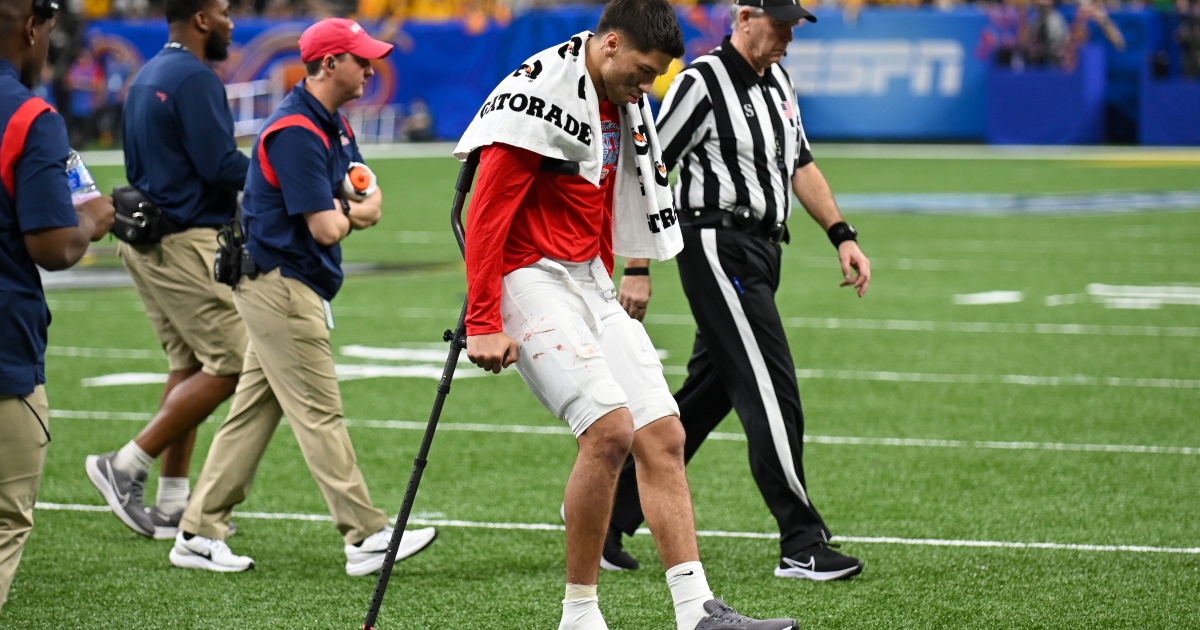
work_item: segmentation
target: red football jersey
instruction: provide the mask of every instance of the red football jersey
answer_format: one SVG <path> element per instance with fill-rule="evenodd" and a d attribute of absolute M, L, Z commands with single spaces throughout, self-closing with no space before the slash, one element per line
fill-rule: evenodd
<path fill-rule="evenodd" d="M 544 257 L 562 261 L 585 262 L 599 255 L 610 273 L 613 267 L 612 236 L 613 184 L 620 142 L 619 111 L 615 104 L 604 100 L 600 106 L 604 163 L 599 188 L 579 176 L 566 176 L 540 172 L 541 154 L 505 144 L 488 145 L 481 153 L 478 179 L 469 209 L 466 228 L 466 261 L 468 288 L 467 334 L 471 336 L 503 332 L 500 314 L 501 280 L 505 274 L 529 265 Z"/>

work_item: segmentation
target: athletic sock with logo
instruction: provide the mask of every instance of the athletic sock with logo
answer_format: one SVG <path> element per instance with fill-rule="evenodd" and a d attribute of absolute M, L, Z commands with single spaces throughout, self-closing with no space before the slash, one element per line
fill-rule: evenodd
<path fill-rule="evenodd" d="M 692 561 L 679 564 L 667 570 L 666 575 L 667 583 L 673 598 L 678 630 L 693 630 L 706 615 L 703 604 L 714 597 L 708 585 L 701 561 Z"/>
<path fill-rule="evenodd" d="M 153 462 L 154 458 L 149 455 L 132 440 L 117 452 L 112 461 L 113 467 L 132 476 L 136 476 L 138 473 L 147 471 Z"/>
<path fill-rule="evenodd" d="M 170 515 L 186 508 L 188 497 L 190 492 L 189 477 L 159 477 L 156 501 L 158 508 L 162 513 Z"/>
<path fill-rule="evenodd" d="M 599 609 L 596 585 L 588 585 L 566 584 L 566 595 L 563 601 L 563 613 L 558 630 L 609 630 Z"/>

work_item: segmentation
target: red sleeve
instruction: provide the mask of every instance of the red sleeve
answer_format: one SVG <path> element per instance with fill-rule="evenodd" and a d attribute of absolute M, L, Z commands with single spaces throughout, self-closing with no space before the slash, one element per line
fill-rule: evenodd
<path fill-rule="evenodd" d="M 513 218 L 540 170 L 541 156 L 536 153 L 509 145 L 497 144 L 484 148 L 480 157 L 479 174 L 468 212 L 466 231 L 466 268 L 468 288 L 468 305 L 466 323 L 468 337 L 503 332 L 500 311 L 505 244 Z"/>

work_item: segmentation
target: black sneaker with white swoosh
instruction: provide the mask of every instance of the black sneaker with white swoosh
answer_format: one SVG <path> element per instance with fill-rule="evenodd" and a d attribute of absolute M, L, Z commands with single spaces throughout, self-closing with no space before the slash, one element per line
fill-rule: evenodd
<path fill-rule="evenodd" d="M 808 547 L 789 557 L 783 557 L 773 573 L 778 577 L 799 578 L 820 581 L 847 579 L 861 572 L 863 568 L 862 560 L 837 552 L 830 543 L 822 541 Z"/>

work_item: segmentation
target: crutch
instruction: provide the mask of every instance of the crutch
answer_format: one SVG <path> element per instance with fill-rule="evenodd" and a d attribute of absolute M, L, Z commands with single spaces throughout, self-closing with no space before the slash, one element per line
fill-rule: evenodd
<path fill-rule="evenodd" d="M 427 463 L 427 458 L 445 400 L 448 395 L 461 351 L 466 347 L 465 317 L 467 304 L 465 300 L 455 330 L 446 330 L 443 334 L 443 340 L 450 343 L 449 353 L 437 389 L 437 393 L 418 453 L 415 459 L 402 504 L 363 626 L 363 630 L 374 630 L 401 540 L 407 525 L 421 478 Z M 462 213 L 466 198 L 472 187 L 479 160 L 480 149 L 474 149 L 461 167 L 455 186 L 455 194 L 451 210 L 451 225 L 461 253 L 465 256 L 465 235 L 462 219 Z M 565 175 L 579 175 L 579 163 L 543 157 L 540 169 L 544 172 Z"/>

